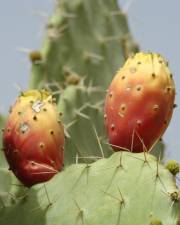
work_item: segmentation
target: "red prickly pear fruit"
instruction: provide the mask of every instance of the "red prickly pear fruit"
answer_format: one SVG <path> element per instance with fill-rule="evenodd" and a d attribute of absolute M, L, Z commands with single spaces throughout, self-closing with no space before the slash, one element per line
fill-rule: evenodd
<path fill-rule="evenodd" d="M 31 90 L 21 94 L 16 101 L 10 112 L 3 134 L 3 146 L 5 155 L 11 169 L 16 176 L 25 186 L 30 187 L 35 184 L 50 180 L 57 172 L 61 170 L 63 166 L 64 150 L 64 133 L 62 124 L 59 120 L 59 116 L 55 102 L 50 93 L 44 90 L 40 91 L 35 90 Z"/>
<path fill-rule="evenodd" d="M 136 152 L 150 151 L 154 145 L 164 133 L 171 119 L 174 106 L 175 92 L 175 88 L 171 72 L 168 67 L 168 64 L 160 54 L 150 53 L 137 53 L 137 54 L 129 58 L 121 69 L 117 73 L 109 87 L 105 102 L 105 112 L 104 117 L 108 135 L 109 141 L 114 150 L 126 150 Z"/>

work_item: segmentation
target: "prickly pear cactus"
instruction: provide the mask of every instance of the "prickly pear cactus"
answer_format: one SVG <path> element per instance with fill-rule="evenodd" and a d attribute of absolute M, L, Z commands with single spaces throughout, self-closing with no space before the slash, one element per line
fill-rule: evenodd
<path fill-rule="evenodd" d="M 50 93 L 46 91 L 30 90 L 22 93 L 17 99 L 11 110 L 6 123 L 3 134 L 3 149 L 11 170 L 13 171 L 17 178 L 21 180 L 23 184 L 29 187 L 40 182 L 43 182 L 48 180 L 61 170 L 63 165 L 64 145 L 64 133 L 58 113 L 56 105 Z"/>
<path fill-rule="evenodd" d="M 63 112 L 62 119 L 65 125 L 67 138 L 66 142 L 65 165 L 74 163 L 77 156 L 83 162 L 90 162 L 100 157 L 108 156 L 112 154 L 112 150 L 108 144 L 103 122 L 103 105 L 105 93 L 113 76 L 119 67 L 131 53 L 135 53 L 138 49 L 129 32 L 126 15 L 120 10 L 117 1 L 93 0 L 75 0 L 71 1 L 63 0 L 57 2 L 55 9 L 47 25 L 46 37 L 44 41 L 43 48 L 39 51 L 34 51 L 29 54 L 32 64 L 32 69 L 30 85 L 31 88 L 37 88 L 44 87 L 52 91 L 59 101 L 59 111 Z M 101 146 L 103 146 L 104 154 L 102 154 Z"/>
<path fill-rule="evenodd" d="M 162 136 L 169 124 L 174 109 L 175 87 L 172 75 L 164 58 L 158 54 L 152 53 L 138 53 L 128 59 L 125 64 L 118 72 L 110 84 L 106 98 L 105 105 L 105 121 L 108 134 L 109 140 L 115 149 L 119 148 L 129 149 L 135 152 L 149 151 L 152 147 Z"/>
<path fill-rule="evenodd" d="M 126 225 L 132 224 L 145 225 L 155 225 L 159 224 L 166 225 L 177 225 L 180 214 L 180 193 L 175 184 L 173 175 L 153 156 L 148 154 L 135 154 L 123 152 L 113 154 L 109 159 L 101 159 L 92 164 L 78 164 L 69 166 L 64 172 L 60 173 L 47 183 L 45 189 L 43 185 L 39 185 L 26 193 L 25 198 L 17 198 L 13 206 L 5 208 L 1 207 L 0 212 L 0 225 L 19 225 L 23 224 L 30 225 L 39 224 L 48 225 L 53 224 L 64 225 L 77 224 L 100 225 L 98 224 L 107 225 L 111 224 Z M 47 191 L 47 197 L 44 196 Z"/>
<path fill-rule="evenodd" d="M 0 197 L 0 225 L 7 225 L 40 225 L 72 225 L 105 225 L 109 224 L 126 225 L 134 224 L 143 225 L 179 225 L 180 213 L 180 205 L 179 190 L 175 183 L 175 173 L 169 172 L 168 167 L 164 167 L 155 157 L 146 153 L 136 154 L 125 152 L 114 153 L 108 144 L 103 123 L 103 104 L 105 94 L 113 75 L 130 53 L 136 52 L 137 48 L 132 39 L 128 29 L 126 17 L 118 7 L 116 0 L 71 0 L 59 0 L 52 16 L 47 26 L 47 33 L 42 50 L 33 52 L 29 55 L 32 62 L 31 88 L 45 88 L 50 89 L 58 100 L 58 107 L 65 126 L 66 141 L 65 152 L 65 170 L 57 174 L 45 184 L 40 184 L 28 189 L 20 185 L 11 172 L 6 170 L 3 176 L 2 181 L 8 172 L 12 177 L 0 187 L 1 192 Z M 112 154 L 110 158 L 105 158 Z"/>

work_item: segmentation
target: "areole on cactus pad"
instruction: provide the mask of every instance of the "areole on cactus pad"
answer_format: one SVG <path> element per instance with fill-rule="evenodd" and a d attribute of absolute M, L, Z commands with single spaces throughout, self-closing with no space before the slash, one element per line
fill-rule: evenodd
<path fill-rule="evenodd" d="M 105 113 L 104 117 L 110 143 L 115 150 L 123 149 L 135 152 L 149 151 L 164 133 L 170 121 L 174 106 L 175 88 L 171 72 L 168 67 L 168 64 L 163 57 L 158 54 L 152 53 L 137 53 L 136 55 L 129 57 L 124 66 L 120 69 L 110 85 L 105 102 Z"/>
<path fill-rule="evenodd" d="M 16 176 L 24 185 L 29 187 L 35 184 L 46 181 L 52 178 L 58 171 L 62 169 L 63 163 L 64 132 L 63 127 L 59 119 L 59 115 L 56 106 L 55 100 L 50 93 L 44 90 L 41 91 L 32 90 L 21 93 L 13 107 L 11 107 L 10 113 L 3 134 L 3 144 L 5 155 L 9 164 L 10 168 Z"/>

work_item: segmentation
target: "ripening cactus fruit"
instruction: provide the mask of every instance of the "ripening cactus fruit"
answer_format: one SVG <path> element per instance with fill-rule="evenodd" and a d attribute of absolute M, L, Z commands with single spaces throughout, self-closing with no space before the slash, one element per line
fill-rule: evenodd
<path fill-rule="evenodd" d="M 135 152 L 141 152 L 147 150 L 149 151 L 164 133 L 170 121 L 174 106 L 175 92 L 175 88 L 171 72 L 168 67 L 168 64 L 161 55 L 153 53 L 143 53 L 141 52 L 129 58 L 121 69 L 117 73 L 109 87 L 105 102 L 105 113 L 104 117 L 110 143 L 114 149 L 123 149 Z"/>
<path fill-rule="evenodd" d="M 63 157 L 64 135 L 63 127 L 59 119 L 59 115 L 57 110 L 55 101 L 50 93 L 44 90 L 41 91 L 31 90 L 21 94 L 16 101 L 13 107 L 12 106 L 10 112 L 3 134 L 3 147 L 5 155 L 9 164 L 10 168 L 16 176 L 24 185 L 28 187 L 41 182 L 47 181 L 53 177 L 58 171 L 62 169 L 63 163 Z"/>

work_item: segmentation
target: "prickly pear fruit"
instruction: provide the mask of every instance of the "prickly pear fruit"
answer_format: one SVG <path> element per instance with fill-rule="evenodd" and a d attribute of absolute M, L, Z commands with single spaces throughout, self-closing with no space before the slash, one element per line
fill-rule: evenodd
<path fill-rule="evenodd" d="M 175 93 L 175 88 L 171 72 L 168 67 L 168 64 L 163 57 L 158 54 L 152 53 L 138 53 L 135 55 L 130 57 L 122 68 L 117 73 L 109 87 L 105 102 L 105 123 L 110 143 L 115 150 L 121 149 L 136 152 L 141 152 L 147 150 L 151 150 L 152 146 L 158 141 L 165 131 L 170 121 L 173 112 Z"/>
<path fill-rule="evenodd" d="M 44 90 L 40 91 L 35 90 L 31 90 L 21 94 L 16 101 L 10 112 L 3 135 L 3 143 L 5 155 L 9 164 L 10 168 L 16 176 L 25 186 L 29 187 L 38 183 L 47 181 L 53 177 L 58 171 L 62 169 L 63 163 L 63 156 L 64 136 L 63 127 L 58 119 L 59 115 L 57 111 L 56 104 L 50 93 Z"/>

